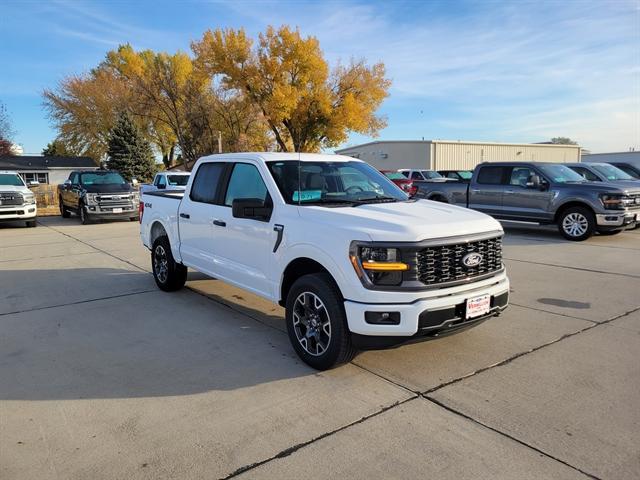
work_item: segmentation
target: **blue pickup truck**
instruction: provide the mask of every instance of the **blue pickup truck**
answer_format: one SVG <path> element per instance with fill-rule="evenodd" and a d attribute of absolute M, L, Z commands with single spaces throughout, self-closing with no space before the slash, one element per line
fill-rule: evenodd
<path fill-rule="evenodd" d="M 580 175 L 562 164 L 538 162 L 492 162 L 477 165 L 470 182 L 425 183 L 418 186 L 416 197 L 463 206 L 484 212 L 498 219 L 557 225 L 560 233 L 566 238 L 573 241 L 584 241 L 596 232 L 612 235 L 640 224 L 640 185 L 613 183 L 590 183 Z"/>

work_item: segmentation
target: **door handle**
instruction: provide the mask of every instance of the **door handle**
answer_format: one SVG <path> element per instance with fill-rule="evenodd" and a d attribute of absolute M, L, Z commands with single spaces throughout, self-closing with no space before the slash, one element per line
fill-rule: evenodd
<path fill-rule="evenodd" d="M 512 194 L 515 192 L 512 190 L 506 190 L 502 193 L 507 194 Z"/>
<path fill-rule="evenodd" d="M 471 189 L 471 192 L 474 193 L 478 193 L 481 191 L 478 189 Z"/>
<path fill-rule="evenodd" d="M 224 227 L 226 227 L 226 222 L 219 220 L 213 220 L 213 224 L 217 226 Z"/>
<path fill-rule="evenodd" d="M 190 215 L 186 213 L 180 213 L 179 215 L 181 218 L 188 219 L 190 218 Z"/>

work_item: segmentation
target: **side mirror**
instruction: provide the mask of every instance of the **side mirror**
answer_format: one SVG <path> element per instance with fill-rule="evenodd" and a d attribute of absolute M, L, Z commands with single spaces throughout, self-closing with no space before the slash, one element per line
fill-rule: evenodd
<path fill-rule="evenodd" d="M 132 178 L 131 182 L 133 186 L 137 186 L 139 182 L 138 181 L 136 178 Z"/>
<path fill-rule="evenodd" d="M 30 181 L 29 184 L 30 187 L 37 186 L 40 184 L 38 181 Z"/>
<path fill-rule="evenodd" d="M 265 201 L 261 199 L 253 198 L 242 198 L 238 199 L 234 199 L 232 203 L 232 215 L 236 218 L 243 218 L 263 221 L 267 221 L 270 219 L 273 208 L 270 200 Z"/>
<path fill-rule="evenodd" d="M 541 185 L 541 180 L 539 176 L 534 174 L 530 176 L 526 185 L 529 188 L 539 189 Z"/>

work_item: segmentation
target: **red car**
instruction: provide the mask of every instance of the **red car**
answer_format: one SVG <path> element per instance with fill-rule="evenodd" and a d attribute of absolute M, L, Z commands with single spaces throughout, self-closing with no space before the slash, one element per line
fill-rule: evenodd
<path fill-rule="evenodd" d="M 412 180 L 406 177 L 401 173 L 396 171 L 382 170 L 381 172 L 395 184 L 399 187 L 411 197 L 415 195 L 418 189 L 418 187 L 414 185 Z"/>

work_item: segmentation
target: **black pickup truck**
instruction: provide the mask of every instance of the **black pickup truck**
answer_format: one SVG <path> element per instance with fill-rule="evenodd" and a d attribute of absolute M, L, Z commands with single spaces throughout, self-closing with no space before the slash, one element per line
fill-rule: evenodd
<path fill-rule="evenodd" d="M 616 234 L 640 223 L 640 188 L 629 184 L 607 183 L 595 184 L 587 181 L 580 175 L 562 164 L 535 162 L 492 163 L 479 164 L 475 169 L 469 184 L 456 182 L 419 184 L 416 197 L 458 205 L 481 211 L 499 219 L 531 222 L 541 224 L 557 224 L 561 234 L 569 240 L 582 241 L 592 236 L 596 231 L 605 234 Z"/>
<path fill-rule="evenodd" d="M 77 214 L 83 224 L 89 224 L 92 220 L 103 219 L 128 219 L 132 221 L 138 220 L 139 194 L 135 188 L 131 185 L 116 171 L 104 170 L 71 171 L 68 179 L 59 187 L 59 204 L 62 217 L 68 218 L 72 212 Z"/>

